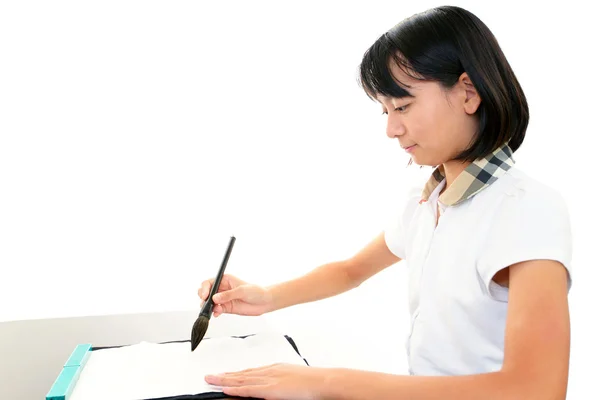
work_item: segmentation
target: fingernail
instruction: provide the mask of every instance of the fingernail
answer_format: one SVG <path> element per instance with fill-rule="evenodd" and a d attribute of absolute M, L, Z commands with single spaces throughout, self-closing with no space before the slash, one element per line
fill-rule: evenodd
<path fill-rule="evenodd" d="M 220 295 L 215 295 L 213 298 L 214 301 L 217 302 L 221 300 L 222 298 L 222 296 Z"/>

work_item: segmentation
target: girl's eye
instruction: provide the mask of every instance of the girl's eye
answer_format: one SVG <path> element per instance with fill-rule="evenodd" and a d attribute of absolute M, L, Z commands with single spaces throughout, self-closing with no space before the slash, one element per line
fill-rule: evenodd
<path fill-rule="evenodd" d="M 396 111 L 401 112 L 405 112 L 409 105 L 406 105 L 404 106 L 397 107 L 393 110 Z M 388 113 L 387 111 L 383 111 L 382 114 L 383 115 L 387 115 Z"/>

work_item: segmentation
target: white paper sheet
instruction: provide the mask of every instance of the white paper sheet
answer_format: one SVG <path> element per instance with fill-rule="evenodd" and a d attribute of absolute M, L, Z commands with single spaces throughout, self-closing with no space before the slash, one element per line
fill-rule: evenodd
<path fill-rule="evenodd" d="M 306 364 L 283 335 L 279 334 L 262 333 L 245 338 L 205 338 L 194 352 L 190 352 L 190 342 L 161 344 L 144 342 L 119 348 L 94 350 L 83 369 L 78 382 L 70 400 L 134 400 L 222 391 L 219 387 L 208 385 L 204 379 L 205 375 L 229 372 L 278 363 Z"/>

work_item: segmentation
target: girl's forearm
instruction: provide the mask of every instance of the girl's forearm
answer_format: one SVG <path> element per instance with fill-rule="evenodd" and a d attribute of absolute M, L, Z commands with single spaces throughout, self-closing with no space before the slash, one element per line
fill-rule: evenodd
<path fill-rule="evenodd" d="M 298 278 L 269 287 L 268 289 L 272 297 L 272 303 L 270 311 L 274 311 L 298 304 L 316 301 L 340 294 L 353 288 L 357 285 L 351 278 L 347 271 L 346 265 L 347 261 L 340 261 L 326 264 L 321 266 Z"/>
<path fill-rule="evenodd" d="M 328 399 L 360 400 L 369 398 L 383 400 L 502 400 L 541 399 L 556 400 L 561 398 L 552 387 L 550 381 L 545 385 L 539 385 L 535 382 L 527 379 L 516 379 L 504 372 L 498 372 L 474 375 L 454 376 L 404 376 L 380 373 L 345 369 L 332 369 L 326 380 L 323 398 Z"/>

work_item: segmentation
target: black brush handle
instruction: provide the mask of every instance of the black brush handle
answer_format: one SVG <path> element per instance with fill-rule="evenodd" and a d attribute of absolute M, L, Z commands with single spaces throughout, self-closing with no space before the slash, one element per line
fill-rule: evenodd
<path fill-rule="evenodd" d="M 215 282 L 212 286 L 206 302 L 201 310 L 200 315 L 210 318 L 212 314 L 214 303 L 212 297 L 217 293 L 229 259 L 236 239 L 233 235 L 231 238 L 224 257 L 218 272 L 215 278 Z"/>

